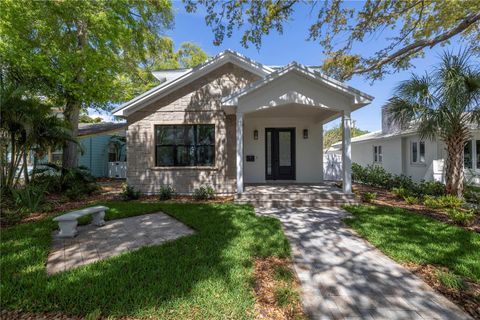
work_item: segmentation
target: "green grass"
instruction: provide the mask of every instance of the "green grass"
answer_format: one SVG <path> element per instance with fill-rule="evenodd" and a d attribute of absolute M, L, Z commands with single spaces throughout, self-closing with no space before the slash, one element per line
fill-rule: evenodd
<path fill-rule="evenodd" d="M 276 287 L 274 291 L 274 295 L 276 303 L 281 307 L 285 307 L 286 306 L 294 303 L 298 298 L 298 292 L 293 289 L 294 288 L 281 286 L 280 287 Z"/>
<path fill-rule="evenodd" d="M 439 270 L 437 270 L 436 275 L 437 279 L 445 286 L 448 288 L 453 289 L 458 291 L 464 288 L 465 284 L 462 278 L 455 274 L 451 272 L 447 272 Z"/>
<path fill-rule="evenodd" d="M 428 217 L 417 214 L 398 208 L 379 206 L 360 206 L 346 206 L 345 209 L 353 214 L 353 218 L 344 220 L 348 225 L 371 243 L 393 259 L 399 262 L 411 262 L 419 264 L 430 264 L 447 267 L 454 274 L 468 278 L 476 283 L 480 282 L 480 234 L 441 222 Z"/>
<path fill-rule="evenodd" d="M 1 309 L 37 312 L 46 311 L 63 311 L 73 315 L 101 314 L 105 316 L 117 316 L 156 317 L 164 319 L 194 318 L 205 319 L 247 319 L 253 317 L 254 298 L 252 284 L 254 258 L 270 256 L 287 257 L 289 253 L 289 245 L 281 230 L 280 222 L 276 219 L 256 216 L 251 207 L 228 204 L 170 204 L 127 202 L 108 202 L 103 204 L 111 208 L 106 215 L 107 220 L 137 215 L 162 210 L 196 230 L 196 234 L 178 239 L 159 246 L 145 247 L 139 250 L 51 276 L 46 276 L 45 265 L 51 241 L 51 233 L 57 226 L 51 219 L 25 224 L 2 230 L 1 245 Z"/>
<path fill-rule="evenodd" d="M 290 282 L 294 280 L 294 275 L 292 271 L 292 270 L 287 267 L 283 266 L 280 266 L 276 268 L 274 272 L 274 277 L 276 281 L 279 281 Z"/>

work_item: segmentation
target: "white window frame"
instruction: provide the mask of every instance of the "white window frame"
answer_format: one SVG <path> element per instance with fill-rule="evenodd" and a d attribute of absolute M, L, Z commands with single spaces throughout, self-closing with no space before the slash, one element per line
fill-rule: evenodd
<path fill-rule="evenodd" d="M 424 140 L 415 140 L 410 142 L 410 163 L 414 165 L 426 165 L 426 144 Z M 421 157 L 420 146 L 422 143 L 424 147 L 423 157 L 423 161 L 421 161 L 422 155 Z M 413 149 L 414 145 L 416 146 L 417 150 L 417 159 L 414 159 L 414 154 Z"/>
<path fill-rule="evenodd" d="M 477 141 L 480 141 L 480 139 L 473 138 L 468 141 L 469 142 L 471 146 L 471 153 L 472 168 L 465 167 L 465 163 L 463 161 L 463 165 L 464 169 L 468 170 L 472 170 L 480 171 L 480 166 L 479 164 L 480 162 L 478 158 L 479 150 L 477 150 Z M 463 159 L 465 158 L 465 154 L 463 154 Z"/>
<path fill-rule="evenodd" d="M 383 150 L 382 145 L 374 145 L 373 148 L 373 162 L 376 163 L 382 163 L 383 159 Z"/>

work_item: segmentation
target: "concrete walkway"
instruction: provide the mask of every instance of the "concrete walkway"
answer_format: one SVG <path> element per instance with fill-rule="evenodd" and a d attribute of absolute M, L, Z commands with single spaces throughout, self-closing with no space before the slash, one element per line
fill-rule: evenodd
<path fill-rule="evenodd" d="M 288 209 L 256 209 L 257 214 L 272 216 L 281 220 L 292 247 L 295 268 L 300 280 L 302 289 L 302 299 L 306 311 L 312 319 L 447 319 L 471 319 L 469 316 L 406 269 L 390 259 L 354 233 L 342 223 L 341 218 L 349 214 L 345 211 L 337 208 L 290 208 Z"/>

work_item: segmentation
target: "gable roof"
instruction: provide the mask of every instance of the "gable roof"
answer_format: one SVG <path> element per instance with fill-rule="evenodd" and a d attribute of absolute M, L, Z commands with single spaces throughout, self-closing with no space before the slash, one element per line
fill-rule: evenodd
<path fill-rule="evenodd" d="M 317 69 L 307 67 L 296 62 L 292 62 L 286 66 L 275 71 L 269 74 L 262 79 L 253 83 L 225 98 L 221 101 L 223 106 L 234 106 L 238 105 L 238 99 L 254 91 L 291 72 L 295 72 L 307 78 L 321 83 L 334 90 L 346 95 L 350 95 L 354 99 L 354 103 L 358 108 L 371 102 L 375 98 L 363 92 L 325 75 L 315 70 Z"/>
<path fill-rule="evenodd" d="M 192 69 L 186 69 L 186 72 L 177 77 L 173 77 L 169 81 L 167 76 L 163 76 L 167 81 L 151 89 L 129 101 L 114 110 L 113 115 L 118 116 L 127 116 L 151 103 L 192 82 L 196 80 L 227 63 L 231 63 L 262 77 L 273 72 L 273 69 L 250 59 L 234 51 L 226 50 L 212 58 Z M 159 72 L 159 77 L 162 77 Z"/>
<path fill-rule="evenodd" d="M 102 134 L 112 133 L 119 130 L 126 128 L 127 124 L 125 123 L 102 122 L 98 123 L 79 123 L 78 128 L 78 136 L 82 137 L 84 136 L 88 136 Z"/>

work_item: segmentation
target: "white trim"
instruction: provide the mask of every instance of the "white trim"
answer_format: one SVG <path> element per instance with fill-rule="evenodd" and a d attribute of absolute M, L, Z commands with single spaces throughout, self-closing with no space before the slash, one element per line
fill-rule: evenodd
<path fill-rule="evenodd" d="M 343 134 L 342 143 L 342 158 L 343 188 L 343 192 L 348 193 L 352 193 L 352 170 L 351 147 L 351 115 L 349 111 L 344 111 L 342 119 Z"/>
<path fill-rule="evenodd" d="M 125 117 L 153 102 L 194 81 L 195 80 L 228 63 L 232 63 L 244 69 L 263 77 L 272 72 L 274 70 L 231 50 L 227 50 L 222 52 L 213 58 L 183 74 L 179 77 L 161 84 L 153 88 L 125 103 L 115 110 L 114 109 L 113 115 L 123 117 Z"/>
<path fill-rule="evenodd" d="M 243 179 L 243 113 L 236 113 L 236 171 L 237 189 L 237 193 L 242 193 L 244 188 Z"/>
<path fill-rule="evenodd" d="M 417 140 L 411 140 L 410 143 L 410 164 L 413 165 L 418 165 L 425 166 L 426 164 L 426 145 L 425 141 L 420 139 L 415 139 Z M 418 160 L 414 161 L 413 156 L 413 144 L 417 145 L 417 159 Z M 421 162 L 421 158 L 420 145 L 422 142 L 424 146 L 423 159 Z"/>
<path fill-rule="evenodd" d="M 240 98 L 291 72 L 296 72 L 306 77 L 324 84 L 337 91 L 343 94 L 351 96 L 353 99 L 354 110 L 372 102 L 374 98 L 371 96 L 334 79 L 326 76 L 321 73 L 300 64 L 293 62 L 283 68 L 271 73 L 263 79 L 260 80 L 248 85 L 242 90 L 222 99 L 222 106 L 228 107 L 229 106 L 237 106 L 239 98 Z"/>

